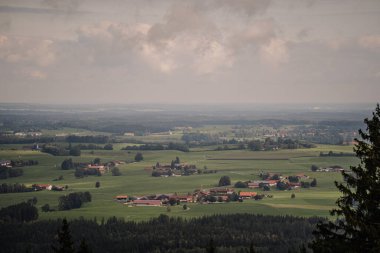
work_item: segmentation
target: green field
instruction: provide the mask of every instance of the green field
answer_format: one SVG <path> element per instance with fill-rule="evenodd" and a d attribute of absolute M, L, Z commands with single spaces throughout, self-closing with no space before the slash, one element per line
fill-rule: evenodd
<path fill-rule="evenodd" d="M 143 151 L 144 158 L 143 162 L 125 164 L 119 166 L 122 176 L 115 177 L 109 173 L 100 177 L 90 176 L 80 179 L 75 179 L 73 170 L 60 170 L 60 164 L 66 157 L 52 156 L 38 151 L 10 150 L 18 146 L 6 145 L 0 145 L 0 159 L 19 159 L 26 160 L 31 159 L 40 161 L 38 166 L 23 167 L 24 175 L 20 177 L 3 180 L 0 183 L 22 183 L 29 185 L 36 183 L 46 183 L 70 186 L 66 192 L 40 191 L 41 192 L 0 194 L 0 207 L 18 203 L 34 196 L 38 198 L 37 208 L 47 203 L 53 208 L 57 206 L 59 196 L 72 192 L 81 191 L 90 191 L 94 200 L 81 208 L 68 211 L 58 211 L 46 213 L 40 212 L 40 219 L 47 219 L 59 217 L 75 218 L 81 216 L 100 219 L 112 216 L 122 217 L 126 220 L 143 220 L 163 214 L 185 217 L 193 217 L 221 213 L 248 213 L 282 215 L 318 216 L 329 216 L 328 211 L 332 209 L 339 194 L 334 185 L 334 180 L 342 181 L 340 173 L 311 172 L 309 167 L 313 164 L 320 166 L 340 165 L 346 168 L 359 162 L 355 157 L 319 157 L 320 151 L 352 152 L 352 146 L 333 146 L 321 145 L 316 148 L 307 149 L 269 151 L 261 151 L 257 152 L 241 150 L 227 151 L 201 151 L 184 153 L 177 151 Z M 226 175 L 230 176 L 233 184 L 237 181 L 242 180 L 258 179 L 258 175 L 261 171 L 276 172 L 286 176 L 304 173 L 312 178 L 316 178 L 318 183 L 317 188 L 303 189 L 297 189 L 293 191 L 279 191 L 273 188 L 268 194 L 272 194 L 274 198 L 266 198 L 260 201 L 246 200 L 242 203 L 219 203 L 206 205 L 196 204 L 188 204 L 189 210 L 184 211 L 181 205 L 172 207 L 169 213 L 165 207 L 128 207 L 114 201 L 112 197 L 122 194 L 141 196 L 146 194 L 169 193 L 185 193 L 192 192 L 198 188 L 210 188 L 216 186 L 221 176 Z M 205 166 L 211 170 L 217 170 L 217 174 L 205 174 L 179 177 L 157 178 L 151 176 L 144 168 L 152 166 L 157 162 L 164 163 L 170 163 L 176 156 L 180 157 L 181 161 L 194 164 L 201 169 Z M 116 145 L 114 150 L 110 151 L 102 150 L 95 150 L 93 154 L 88 151 L 82 151 L 81 157 L 72 157 L 75 162 L 79 161 L 88 162 L 99 156 L 103 162 L 114 160 L 133 160 L 135 153 L 120 150 L 126 143 Z M 52 181 L 61 175 L 65 178 L 61 181 Z M 100 188 L 95 188 L 95 181 L 101 182 Z M 289 198 L 293 192 L 297 196 L 293 199 Z"/>

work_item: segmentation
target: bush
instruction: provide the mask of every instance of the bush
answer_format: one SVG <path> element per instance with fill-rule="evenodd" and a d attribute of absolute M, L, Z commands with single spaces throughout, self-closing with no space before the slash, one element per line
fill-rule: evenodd
<path fill-rule="evenodd" d="M 98 180 L 95 184 L 95 187 L 98 188 L 100 187 L 100 182 Z"/>

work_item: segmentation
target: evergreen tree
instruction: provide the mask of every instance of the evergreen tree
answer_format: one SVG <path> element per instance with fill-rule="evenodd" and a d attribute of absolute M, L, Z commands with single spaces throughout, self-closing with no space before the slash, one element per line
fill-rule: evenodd
<path fill-rule="evenodd" d="M 66 219 L 64 218 L 62 222 L 62 226 L 60 230 L 58 232 L 58 242 L 59 246 L 58 247 L 52 246 L 53 252 L 58 253 L 74 253 L 73 241 L 72 240 L 69 228 L 69 225 Z"/>
<path fill-rule="evenodd" d="M 206 253 L 216 253 L 216 248 L 214 244 L 214 240 L 211 238 L 209 242 L 209 244 L 206 249 Z"/>
<path fill-rule="evenodd" d="M 360 164 L 356 166 L 351 166 L 351 172 L 342 172 L 345 182 L 341 183 L 335 182 L 336 186 L 343 195 L 337 201 L 338 208 L 331 211 L 331 215 L 337 215 L 339 219 L 335 223 L 331 222 L 318 224 L 317 229 L 314 233 L 315 239 L 310 245 L 314 252 L 380 252 L 380 165 L 380 108 L 378 103 L 371 119 L 366 118 L 363 122 L 367 125 L 366 132 L 359 130 L 360 140 L 356 139 L 357 143 L 354 150 L 357 156 L 360 160 Z"/>
<path fill-rule="evenodd" d="M 251 242 L 249 250 L 249 253 L 255 253 L 253 242 Z"/>
<path fill-rule="evenodd" d="M 80 243 L 79 248 L 77 252 L 78 253 L 90 253 L 92 252 L 88 245 L 87 244 L 84 238 L 83 237 Z"/>

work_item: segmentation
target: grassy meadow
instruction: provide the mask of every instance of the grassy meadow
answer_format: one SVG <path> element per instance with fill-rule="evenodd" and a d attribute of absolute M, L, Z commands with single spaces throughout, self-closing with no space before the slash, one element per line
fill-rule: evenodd
<path fill-rule="evenodd" d="M 45 184 L 68 185 L 68 190 L 63 192 L 45 191 L 25 193 L 0 194 L 0 208 L 20 202 L 35 196 L 38 200 L 37 207 L 48 204 L 53 208 L 57 207 L 59 196 L 72 192 L 83 191 L 89 191 L 92 195 L 92 202 L 84 204 L 83 208 L 66 211 L 57 211 L 46 213 L 40 211 L 40 219 L 48 219 L 60 217 L 74 218 L 80 216 L 100 219 L 112 216 L 122 217 L 126 220 L 145 220 L 162 214 L 184 217 L 194 217 L 213 214 L 242 213 L 269 214 L 273 215 L 328 216 L 339 194 L 334 185 L 335 180 L 342 181 L 341 173 L 327 172 L 310 172 L 311 164 L 322 166 L 340 165 L 346 168 L 359 162 L 355 157 L 320 157 L 319 152 L 352 152 L 352 146 L 338 146 L 320 145 L 315 148 L 307 149 L 268 151 L 261 151 L 257 152 L 245 150 L 211 151 L 198 150 L 185 153 L 177 151 L 142 151 L 144 158 L 142 162 L 119 165 L 122 176 L 112 176 L 110 172 L 102 176 L 90 176 L 80 179 L 74 178 L 74 170 L 60 170 L 60 164 L 66 157 L 54 156 L 36 151 L 28 151 L 20 149 L 18 145 L 0 145 L 0 159 L 19 159 L 26 160 L 31 159 L 40 161 L 38 166 L 23 167 L 24 175 L 20 177 L 3 180 L 0 183 L 22 183 L 28 185 L 38 183 Z M 181 205 L 171 207 L 169 213 L 166 207 L 128 207 L 115 201 L 112 197 L 123 194 L 139 196 L 148 194 L 167 193 L 184 193 L 192 192 L 198 188 L 210 188 L 216 186 L 220 177 L 226 175 L 230 177 L 233 184 L 240 180 L 244 181 L 254 179 L 259 179 L 258 175 L 261 171 L 279 173 L 285 176 L 303 173 L 317 180 L 317 187 L 306 189 L 300 188 L 293 191 L 279 191 L 272 187 L 271 191 L 265 194 L 272 194 L 274 198 L 265 198 L 261 201 L 245 200 L 241 203 L 218 203 L 206 205 L 196 204 L 188 204 L 189 210 L 183 210 Z M 177 155 L 183 163 L 195 164 L 200 170 L 206 166 L 210 170 L 218 170 L 216 174 L 205 174 L 177 177 L 152 177 L 151 172 L 144 169 L 159 162 L 163 164 L 174 160 Z M 114 146 L 114 150 L 110 151 L 103 150 L 83 151 L 81 157 L 72 157 L 74 162 L 89 162 L 99 157 L 102 162 L 117 160 L 133 160 L 136 152 L 119 150 L 127 143 L 122 143 Z M 52 182 L 61 175 L 65 178 L 61 181 Z M 95 181 L 100 181 L 100 188 L 95 188 Z M 295 193 L 295 198 L 291 200 L 291 193 Z M 249 189 L 240 189 L 244 191 Z"/>

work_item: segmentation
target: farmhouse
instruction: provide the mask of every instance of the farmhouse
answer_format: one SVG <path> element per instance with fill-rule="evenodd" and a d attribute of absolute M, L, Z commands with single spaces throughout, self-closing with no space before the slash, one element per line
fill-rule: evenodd
<path fill-rule="evenodd" d="M 11 162 L 10 160 L 1 160 L 0 163 L 0 167 L 12 167 Z"/>
<path fill-rule="evenodd" d="M 248 187 L 251 188 L 259 188 L 266 185 L 269 186 L 275 186 L 279 180 L 254 180 L 256 181 L 252 181 L 248 183 Z"/>
<path fill-rule="evenodd" d="M 228 188 L 212 188 L 214 189 L 210 189 L 210 194 L 212 195 L 219 196 L 232 194 L 234 193 L 234 189 Z"/>
<path fill-rule="evenodd" d="M 52 187 L 54 187 L 50 184 L 33 184 L 32 187 L 35 191 L 46 190 L 52 190 Z"/>
<path fill-rule="evenodd" d="M 192 195 L 188 195 L 178 196 L 174 195 L 169 198 L 172 199 L 178 200 L 182 203 L 190 203 L 194 202 L 194 199 Z"/>
<path fill-rule="evenodd" d="M 95 165 L 89 164 L 87 167 L 87 169 L 94 169 L 98 170 L 101 174 L 103 174 L 108 171 L 108 167 L 103 165 Z"/>
<path fill-rule="evenodd" d="M 139 199 L 141 200 L 133 200 L 132 203 L 133 206 L 162 206 L 162 204 L 161 200 L 143 200 Z"/>
<path fill-rule="evenodd" d="M 252 198 L 256 196 L 257 194 L 257 192 L 241 192 L 239 193 L 239 197 L 240 197 L 244 199 Z"/>

